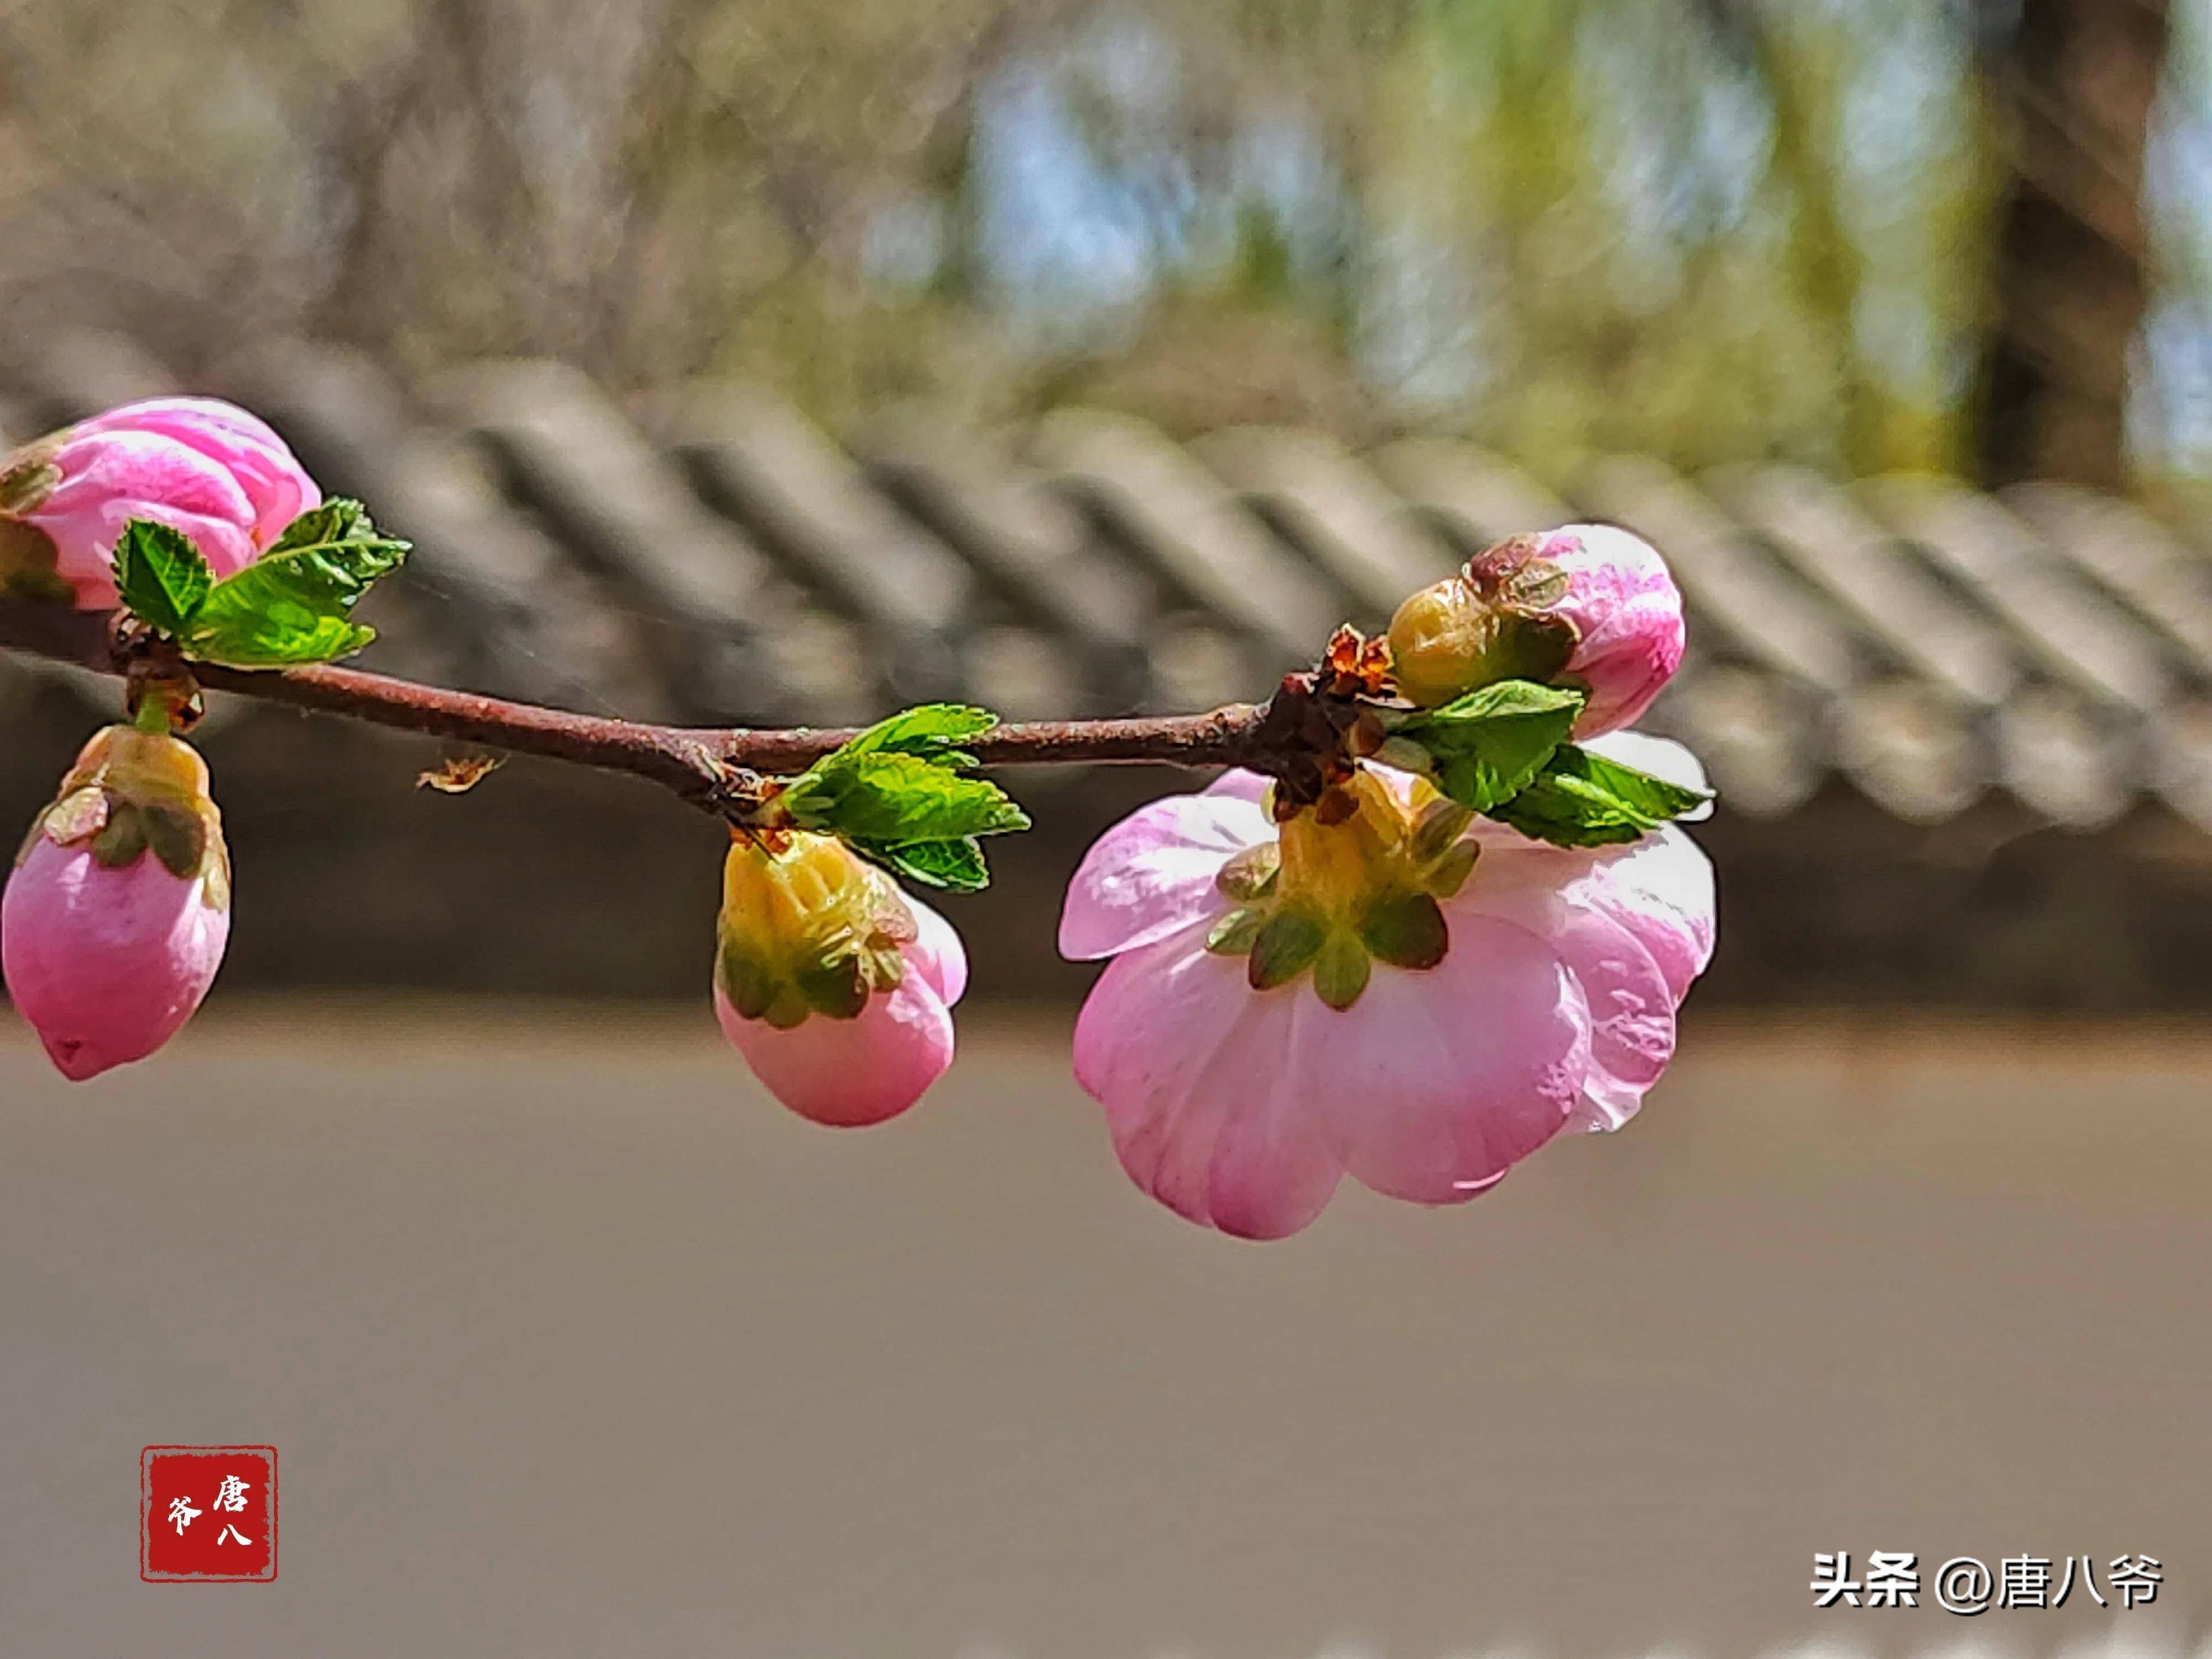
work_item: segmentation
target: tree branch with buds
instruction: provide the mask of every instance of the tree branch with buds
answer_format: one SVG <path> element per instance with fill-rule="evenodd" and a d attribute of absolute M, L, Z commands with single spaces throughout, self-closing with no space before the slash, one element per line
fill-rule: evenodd
<path fill-rule="evenodd" d="M 235 884 L 208 764 L 188 742 L 207 689 L 652 781 L 728 824 L 712 994 L 723 1030 L 771 1091 L 815 1121 L 854 1127 L 904 1111 L 949 1065 L 967 961 L 957 932 L 920 894 L 987 886 L 983 838 L 1029 829 L 1028 812 L 981 769 L 1039 763 L 1161 763 L 1230 769 L 1206 793 L 1153 803 L 1100 839 L 1069 887 L 1060 943 L 1071 957 L 1116 956 L 1077 1031 L 1077 1075 L 1152 1148 L 1131 1171 L 1186 1214 L 1256 1237 L 1303 1226 L 1345 1173 L 1425 1202 L 1460 1202 L 1579 1113 L 1594 1127 L 1623 1121 L 1672 1050 L 1672 1012 L 1711 951 L 1711 881 L 1671 823 L 1704 807 L 1703 774 L 1674 746 L 1625 732 L 1680 660 L 1680 599 L 1656 551 L 1624 532 L 1591 526 L 1504 541 L 1401 605 L 1386 638 L 1342 628 L 1264 702 L 1182 715 L 1009 723 L 965 703 L 922 703 L 856 730 L 684 727 L 597 717 L 341 667 L 375 638 L 355 606 L 410 551 L 351 500 L 325 499 L 272 430 L 229 404 L 171 398 L 112 411 L 0 460 L 0 646 L 116 677 L 127 720 L 94 732 L 29 829 L 0 901 L 0 966 L 15 1005 L 64 1074 L 79 1080 L 152 1054 L 191 1016 L 222 963 Z M 1233 1125 L 1199 1115 L 1213 1166 L 1197 1193 L 1180 1120 L 1198 1078 L 1253 1093 Z M 1462 1050 L 1480 1063 L 1405 1073 L 1403 1056 Z M 1381 1105 L 1354 1122 L 1334 1117 L 1380 1077 Z M 1328 1082 L 1339 1052 L 1367 1053 L 1363 1076 Z M 492 762 L 426 777 L 459 793 Z"/>

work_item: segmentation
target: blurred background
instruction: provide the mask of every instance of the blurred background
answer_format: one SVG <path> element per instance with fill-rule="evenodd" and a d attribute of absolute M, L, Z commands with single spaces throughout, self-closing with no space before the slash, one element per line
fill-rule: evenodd
<path fill-rule="evenodd" d="M 1192 708 L 1263 694 L 1343 618 L 1367 624 L 1495 538 L 1578 518 L 1628 524 L 1668 554 L 1689 599 L 1692 655 L 1650 722 L 1698 748 L 1718 784 L 1723 948 L 1687 1012 L 1685 1062 L 1625 1135 L 1557 1151 L 1483 1206 L 1426 1217 L 1350 1196 L 1296 1245 L 1256 1253 L 1194 1235 L 1126 1189 L 1061 1051 L 1086 976 L 1050 948 L 1060 884 L 1100 826 L 1184 777 L 1149 769 L 1012 775 L 1041 828 L 996 849 L 997 885 L 950 908 L 976 948 L 961 1063 L 911 1120 L 856 1140 L 787 1124 L 716 1045 L 703 1011 L 719 830 L 648 787 L 517 761 L 459 799 L 415 788 L 437 745 L 218 698 L 204 732 L 241 882 L 223 985 L 175 1057 L 72 1092 L 0 1015 L 0 1625 L 21 1652 L 166 1651 L 173 1620 L 243 1651 L 1423 1655 L 1749 1652 L 1817 1634 L 1844 1652 L 1920 1652 L 1969 1628 L 1944 1614 L 1813 1616 L 1813 1551 L 2159 1554 L 2174 1582 L 2154 1615 L 1996 1614 L 1971 1629 L 1995 1653 L 2084 1652 L 2119 1629 L 2177 1656 L 2205 1633 L 2203 1133 L 2212 929 L 2212 15 L 2208 0 L 8 0 L 0 20 L 0 434 L 14 443 L 132 397 L 191 389 L 245 401 L 419 552 L 373 599 L 385 670 L 593 711 L 687 722 L 842 722 L 939 696 L 1024 716 Z M 276 1441 L 297 1485 L 278 1587 L 177 1595 L 128 1575 L 138 1445 Z M 0 658 L 0 819 L 26 823 L 115 692 L 86 676 Z"/>

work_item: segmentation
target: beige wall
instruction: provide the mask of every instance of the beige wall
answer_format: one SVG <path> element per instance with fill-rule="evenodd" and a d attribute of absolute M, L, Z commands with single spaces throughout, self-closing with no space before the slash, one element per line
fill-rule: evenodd
<path fill-rule="evenodd" d="M 2209 1037 L 2091 1028 L 1704 1027 L 1647 1115 L 1624 1134 L 1556 1146 L 1472 1208 L 1433 1215 L 1349 1192 L 1310 1233 L 1279 1247 L 1237 1246 L 1176 1222 L 1125 1183 L 1049 1030 L 975 1023 L 954 1077 L 906 1121 L 856 1136 L 810 1129 L 760 1097 L 698 1016 L 626 1021 L 576 1008 L 471 1015 L 230 1000 L 156 1063 L 77 1091 L 48 1076 L 19 1025 L 0 1030 L 0 1653 L 20 1654 L 1302 1656 L 1329 1650 L 1425 1659 L 1498 1648 L 1578 1659 L 1659 1649 L 1720 1654 L 1812 1635 L 1895 1653 L 1972 1637 L 2021 1653 L 2117 1632 L 2193 1642 L 2212 1619 L 2212 1507 L 2205 1495 Z M 136 1457 L 147 1442 L 272 1442 L 283 1459 L 282 1577 L 270 1587 L 148 1587 L 135 1577 Z M 1811 1613 L 1813 1552 L 2160 1556 L 2170 1588 L 2149 1613 Z"/>

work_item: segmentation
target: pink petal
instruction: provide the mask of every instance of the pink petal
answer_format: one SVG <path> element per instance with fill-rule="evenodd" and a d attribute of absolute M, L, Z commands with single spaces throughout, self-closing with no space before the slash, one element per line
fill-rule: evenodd
<path fill-rule="evenodd" d="M 769 1091 L 798 1115 L 829 1127 L 861 1127 L 883 1121 L 909 1109 L 951 1063 L 955 1036 L 950 1013 L 925 975 L 910 973 L 896 989 L 871 996 L 861 1015 L 849 1021 L 813 1017 L 787 1031 L 739 1017 L 717 983 L 714 1003 L 723 1031 Z"/>
<path fill-rule="evenodd" d="M 1575 622 L 1582 635 L 1566 672 L 1589 684 L 1589 700 L 1575 728 L 1578 739 L 1627 726 L 1638 718 L 1680 665 L 1686 642 L 1681 597 L 1660 554 L 1641 538 L 1610 525 L 1577 525 L 1553 532 L 1547 539 L 1543 556 L 1565 569 L 1570 578 L 1570 592 L 1555 609 Z"/>
<path fill-rule="evenodd" d="M 219 578 L 245 567 L 258 552 L 251 538 L 253 506 L 236 480 L 217 463 L 182 445 L 155 434 L 117 431 L 71 438 L 54 456 L 64 479 L 28 518 L 56 544 L 58 574 L 72 585 L 81 607 L 100 608 L 115 604 L 110 562 L 115 541 L 131 518 L 145 518 L 170 525 L 191 538 Z"/>
<path fill-rule="evenodd" d="M 1496 882 L 1465 896 L 1465 902 L 1481 913 L 1519 924 L 1548 944 L 1565 963 L 1584 1000 L 1591 1021 L 1591 1063 L 1574 1120 L 1581 1127 L 1613 1129 L 1627 1121 L 1662 1073 L 1675 1048 L 1675 998 L 1659 966 L 1633 932 L 1602 911 L 1577 905 L 1561 894 L 1513 889 Z"/>
<path fill-rule="evenodd" d="M 1716 896 L 1711 861 L 1688 836 L 1669 825 L 1630 847 L 1607 852 L 1595 858 L 1588 872 L 1572 883 L 1569 894 L 1572 901 L 1601 911 L 1633 933 L 1654 959 L 1678 1006 L 1710 962 L 1716 942 Z"/>
<path fill-rule="evenodd" d="M 967 958 L 959 934 L 941 914 L 908 891 L 900 895 L 915 918 L 918 937 L 902 952 L 909 965 L 921 973 L 948 1009 L 958 1003 L 965 991 L 969 975 Z"/>
<path fill-rule="evenodd" d="M 1448 909 L 1451 948 L 1437 968 L 1416 972 L 1377 964 L 1365 994 L 1352 1009 L 1339 1014 L 1310 998 L 1311 1014 L 1301 1010 L 1297 1066 L 1327 1066 L 1335 1082 L 1337 1122 L 1353 1176 L 1385 1194 L 1432 1204 L 1462 1201 L 1492 1183 L 1562 1128 L 1589 1069 L 1590 1030 L 1584 1001 L 1556 951 L 1525 928 L 1453 907 Z"/>
<path fill-rule="evenodd" d="M 1153 944 L 1226 907 L 1213 883 L 1226 859 L 1250 846 L 1273 838 L 1273 827 L 1258 805 L 1234 793 L 1175 795 L 1148 804 L 1108 830 L 1089 849 L 1069 885 L 1060 927 L 1059 949 L 1070 960 L 1094 959 Z"/>
<path fill-rule="evenodd" d="M 149 400 L 114 410 L 81 424 L 76 431 L 138 432 L 169 438 L 217 463 L 237 481 L 253 508 L 246 527 L 258 549 L 265 550 L 298 514 L 320 503 L 322 494 L 274 429 L 250 412 L 222 400 L 206 398 L 177 397 Z"/>
<path fill-rule="evenodd" d="M 1258 994 L 1246 983 L 1243 961 L 1206 953 L 1200 932 L 1195 929 L 1118 957 L 1101 976 L 1079 1019 L 1073 1046 L 1077 1080 L 1104 1105 L 1117 1155 L 1137 1185 L 1189 1219 L 1249 1238 L 1278 1238 L 1304 1226 L 1324 1206 L 1341 1177 L 1344 1165 L 1311 1092 L 1331 1079 L 1286 1065 L 1296 1007 L 1305 994 L 1296 986 Z"/>
<path fill-rule="evenodd" d="M 54 1065 L 74 1081 L 155 1053 L 184 1024 L 203 1000 L 220 966 L 229 930 L 230 913 L 207 907 L 199 878 L 177 878 L 149 852 L 120 869 L 102 867 L 85 846 L 59 847 L 41 836 L 9 880 L 0 903 L 0 966 L 16 1009 L 38 1032 Z"/>
<path fill-rule="evenodd" d="M 1231 769 L 1224 772 L 1206 786 L 1201 793 L 1208 796 L 1225 796 L 1260 804 L 1273 781 L 1263 774 L 1243 769 Z"/>

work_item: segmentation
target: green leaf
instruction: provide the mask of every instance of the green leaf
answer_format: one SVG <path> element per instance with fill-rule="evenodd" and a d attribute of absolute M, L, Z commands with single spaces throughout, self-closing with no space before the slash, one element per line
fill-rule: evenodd
<path fill-rule="evenodd" d="M 908 753 L 873 751 L 854 754 L 840 750 L 797 781 L 783 793 L 783 804 L 797 827 L 838 834 L 852 841 L 895 845 L 1013 831 L 1029 828 L 1029 816 L 996 785 Z"/>
<path fill-rule="evenodd" d="M 359 651 L 376 637 L 373 629 L 349 622 L 352 609 L 375 580 L 403 562 L 410 544 L 378 533 L 360 502 L 337 498 L 299 516 L 258 562 L 213 586 L 182 638 L 189 655 L 238 667 L 260 668 L 328 661 Z"/>
<path fill-rule="evenodd" d="M 1686 787 L 1603 757 L 1577 745 L 1563 743 L 1529 786 L 1487 815 L 1533 838 L 1565 847 L 1579 848 L 1629 843 L 1711 799 L 1710 793 Z"/>
<path fill-rule="evenodd" d="M 1000 723 L 998 715 L 987 709 L 969 705 L 932 703 L 908 708 L 866 728 L 837 751 L 837 756 L 849 757 L 874 752 L 896 752 L 942 759 L 953 765 L 973 766 L 974 757 L 955 752 L 951 747 L 988 732 Z"/>
<path fill-rule="evenodd" d="M 1486 811 L 1527 786 L 1566 738 L 1584 702 L 1580 692 L 1508 679 L 1480 688 L 1436 708 L 1399 716 L 1390 723 L 1390 744 L 1401 754 L 1405 744 L 1418 744 L 1429 758 L 1429 771 L 1445 796 L 1473 811 Z"/>
<path fill-rule="evenodd" d="M 173 638 L 184 634 L 215 585 L 214 574 L 189 537 L 170 526 L 143 519 L 131 519 L 117 540 L 112 558 L 116 588 L 125 606 L 140 620 Z"/>
<path fill-rule="evenodd" d="M 902 877 L 923 886 L 960 891 L 978 891 L 988 886 L 988 870 L 981 848 L 972 837 L 894 845 L 854 842 L 854 850 Z"/>
<path fill-rule="evenodd" d="M 778 799 L 794 827 L 839 836 L 857 852 L 905 878 L 929 887 L 975 891 L 988 885 L 988 869 L 975 837 L 1028 829 L 1029 816 L 993 782 L 962 775 L 975 758 L 956 746 L 996 726 L 998 716 L 978 707 L 939 703 L 911 708 L 867 728 L 789 783 Z"/>

